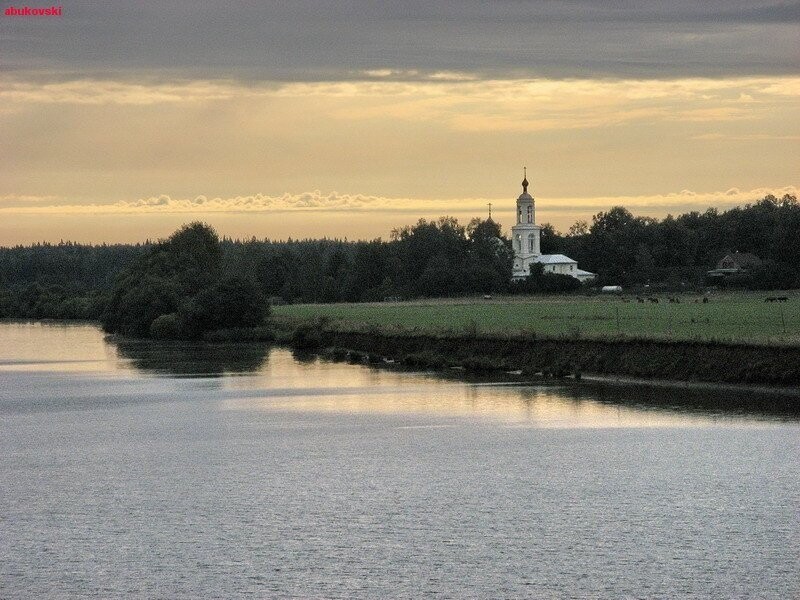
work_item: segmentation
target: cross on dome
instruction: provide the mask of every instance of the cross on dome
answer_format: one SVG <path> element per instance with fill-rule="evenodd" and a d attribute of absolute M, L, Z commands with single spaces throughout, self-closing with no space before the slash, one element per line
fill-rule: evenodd
<path fill-rule="evenodd" d="M 527 179 L 527 169 L 528 168 L 524 167 L 524 178 L 522 182 L 523 192 L 523 193 L 527 193 L 527 190 L 529 183 Z"/>

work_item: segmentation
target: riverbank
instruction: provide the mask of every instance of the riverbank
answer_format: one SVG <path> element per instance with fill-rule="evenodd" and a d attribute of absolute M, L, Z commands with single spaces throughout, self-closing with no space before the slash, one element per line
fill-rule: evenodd
<path fill-rule="evenodd" d="M 669 386 L 702 383 L 759 386 L 800 387 L 800 346 L 635 338 L 623 336 L 600 339 L 537 336 L 528 332 L 506 333 L 482 333 L 475 330 L 432 332 L 353 325 L 321 319 L 297 319 L 275 318 L 270 325 L 258 328 L 218 330 L 205 336 L 205 342 L 215 344 L 254 344 L 275 343 L 289 346 L 301 351 L 318 353 L 332 359 L 361 363 L 384 364 L 389 363 L 415 370 L 460 370 L 467 374 L 482 376 L 513 372 L 527 380 L 548 379 L 610 377 L 662 382 Z M 97 324 L 92 321 L 61 321 L 39 320 L 43 323 Z M 137 341 L 120 338 L 126 342 Z"/>
<path fill-rule="evenodd" d="M 422 333 L 392 329 L 349 327 L 342 323 L 331 323 L 324 319 L 310 320 L 276 319 L 276 340 L 300 349 L 323 352 L 334 358 L 376 363 L 392 361 L 411 368 L 439 369 L 460 368 L 472 373 L 516 371 L 529 378 L 580 378 L 585 374 L 679 381 L 786 386 L 800 385 L 800 347 L 796 346 L 631 338 L 586 339 L 565 337 L 544 337 L 523 333 L 494 334 L 475 332 Z"/>
<path fill-rule="evenodd" d="M 786 291 L 787 303 L 765 302 L 765 297 L 776 295 L 737 291 L 711 291 L 707 295 L 677 294 L 646 297 L 605 295 L 485 297 L 436 299 L 395 302 L 276 305 L 271 310 L 275 318 L 302 321 L 323 317 L 348 329 L 376 327 L 386 331 L 397 329 L 435 335 L 470 330 L 490 335 L 523 333 L 543 337 L 578 337 L 582 339 L 641 338 L 669 341 L 697 341 L 786 346 L 800 345 L 800 294 Z"/>

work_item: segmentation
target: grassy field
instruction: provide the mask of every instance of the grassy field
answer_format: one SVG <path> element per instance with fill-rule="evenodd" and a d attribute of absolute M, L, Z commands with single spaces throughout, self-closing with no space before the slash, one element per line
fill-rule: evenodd
<path fill-rule="evenodd" d="M 378 325 L 382 328 L 396 328 L 426 332 L 475 330 L 488 333 L 533 332 L 542 336 L 578 336 L 586 338 L 599 338 L 623 336 L 681 340 L 710 340 L 786 344 L 795 345 L 800 343 L 800 293 L 717 293 L 709 295 L 709 303 L 694 302 L 698 296 L 679 296 L 680 303 L 668 303 L 666 297 L 659 297 L 659 303 L 638 303 L 634 297 L 628 303 L 617 297 L 516 297 L 485 299 L 460 299 L 383 303 L 274 306 L 274 313 L 278 318 L 309 319 L 324 316 L 346 327 Z M 763 298 L 774 295 L 789 296 L 788 303 L 765 303 Z"/>

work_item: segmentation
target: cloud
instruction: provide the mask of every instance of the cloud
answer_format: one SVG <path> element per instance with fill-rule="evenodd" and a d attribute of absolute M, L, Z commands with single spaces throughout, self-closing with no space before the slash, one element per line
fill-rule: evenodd
<path fill-rule="evenodd" d="M 245 80 L 324 81 L 360 78 L 365 71 L 377 77 L 406 79 L 417 74 L 460 73 L 479 78 L 582 77 L 638 77 L 642 78 L 795 74 L 798 66 L 798 27 L 800 3 L 769 0 L 640 0 L 625 3 L 578 0 L 551 0 L 547 2 L 486 2 L 482 0 L 420 0 L 363 2 L 358 0 L 271 2 L 193 0 L 118 2 L 71 0 L 62 19 L 19 19 L 6 23 L 0 46 L 5 70 L 68 73 L 101 76 L 159 72 L 181 77 L 237 78 Z"/>
<path fill-rule="evenodd" d="M 9 75 L 0 78 L 0 103 L 7 114 L 32 110 L 38 105 L 50 105 L 142 107 L 165 105 L 218 106 L 224 111 L 235 105 L 246 115 L 247 106 L 253 106 L 252 114 L 258 114 L 267 102 L 310 101 L 316 98 L 328 103 L 327 118 L 342 121 L 392 120 L 445 123 L 455 130 L 471 132 L 511 131 L 535 131 L 603 127 L 638 121 L 657 121 L 709 122 L 758 119 L 771 111 L 775 103 L 795 101 L 800 92 L 800 77 L 766 78 L 647 80 L 558 80 L 540 79 L 476 81 L 456 73 L 434 74 L 425 81 L 405 81 L 383 80 L 386 70 L 364 75 L 373 79 L 321 83 L 243 84 L 231 81 L 130 82 L 122 80 L 78 80 L 54 82 L 23 81 Z"/>
<path fill-rule="evenodd" d="M 41 206 L 22 205 L 0 198 L 0 214 L 175 214 L 248 213 L 272 213 L 305 212 L 318 214 L 335 212 L 348 213 L 378 212 L 392 214 L 449 214 L 469 212 L 483 214 L 489 201 L 500 212 L 513 210 L 514 201 L 507 198 L 422 199 L 418 198 L 402 198 L 332 192 L 325 193 L 316 190 L 295 194 L 284 194 L 277 196 L 257 194 L 224 198 L 200 195 L 192 198 L 173 198 L 164 194 L 140 199 L 107 203 L 78 204 L 74 203 L 52 204 Z M 699 192 L 688 190 L 656 195 L 543 198 L 537 199 L 537 212 L 544 214 L 561 214 L 590 213 L 608 209 L 613 206 L 624 206 L 632 210 L 665 211 L 702 210 L 711 206 L 725 208 L 756 201 L 770 194 L 780 198 L 786 194 L 798 196 L 798 188 L 794 186 L 775 187 L 765 187 L 748 190 L 732 188 L 723 191 Z"/>
<path fill-rule="evenodd" d="M 277 212 L 304 210 L 339 211 L 382 210 L 391 210 L 393 205 L 400 204 L 407 206 L 413 204 L 414 200 L 381 197 L 356 194 L 340 194 L 336 192 L 323 193 L 317 190 L 296 194 L 285 194 L 278 196 L 259 194 L 227 198 L 209 197 L 201 195 L 190 198 L 172 198 L 165 194 L 132 200 L 111 203 L 75 204 L 52 204 L 45 206 L 25 206 L 11 201 L 17 196 L 8 196 L 0 199 L 0 212 L 23 214 L 47 213 L 56 214 L 152 213 Z M 5 198 L 9 198 L 9 202 L 5 203 Z"/>
<path fill-rule="evenodd" d="M 706 133 L 692 136 L 688 139 L 706 141 L 800 141 L 800 135 L 784 135 L 762 134 L 735 134 L 713 133 Z"/>
<path fill-rule="evenodd" d="M 725 209 L 755 202 L 769 195 L 780 198 L 787 194 L 798 197 L 798 189 L 795 185 L 781 187 L 763 187 L 747 190 L 732 188 L 723 191 L 701 192 L 686 190 L 671 193 L 634 196 L 602 196 L 591 198 L 565 198 L 545 200 L 537 206 L 537 211 L 547 213 L 584 213 L 590 211 L 605 210 L 613 206 L 623 206 L 635 213 L 639 212 L 650 214 L 654 212 L 662 214 L 685 212 L 698 210 L 702 211 L 710 207 Z"/>
<path fill-rule="evenodd" d="M 253 189 L 277 198 L 284 190 L 352 190 L 380 196 L 392 194 L 400 198 L 497 197 L 517 181 L 516 171 L 524 163 L 540 175 L 535 188 L 552 196 L 581 197 L 609 194 L 638 194 L 667 189 L 716 189 L 732 184 L 748 190 L 765 182 L 796 184 L 796 169 L 785 144 L 764 143 L 765 136 L 797 136 L 799 77 L 718 79 L 699 78 L 659 80 L 541 79 L 450 81 L 400 81 L 380 79 L 330 82 L 246 83 L 232 81 L 123 79 L 29 80 L 7 73 L 0 76 L 0 155 L 0 194 L 54 195 L 94 202 L 155 198 L 162 192 L 177 200 L 206 194 L 209 204 Z M 702 136 L 727 136 L 716 143 Z M 742 94 L 754 100 L 741 102 Z"/>
<path fill-rule="evenodd" d="M 0 196 L 0 204 L 21 203 L 27 204 L 38 203 L 44 203 L 58 201 L 63 199 L 62 197 L 54 195 L 46 195 L 42 196 L 17 194 L 9 194 Z"/>
<path fill-rule="evenodd" d="M 119 105 L 151 105 L 169 103 L 204 102 L 239 98 L 248 95 L 248 88 L 227 82 L 189 81 L 166 83 L 141 83 L 118 80 L 79 79 L 67 81 L 43 82 L 18 80 L 8 76 L 2 79 L 3 86 L 0 90 L 0 99 L 3 103 L 32 104 L 40 103 L 47 104 L 100 105 L 106 104 Z M 261 93 L 270 88 L 265 87 Z"/>

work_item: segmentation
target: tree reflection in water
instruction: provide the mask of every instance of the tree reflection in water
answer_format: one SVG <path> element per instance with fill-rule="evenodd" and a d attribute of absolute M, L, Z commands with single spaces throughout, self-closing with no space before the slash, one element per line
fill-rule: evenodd
<path fill-rule="evenodd" d="M 114 347 L 120 359 L 127 361 L 138 370 L 149 373 L 177 376 L 198 377 L 202 376 L 211 377 L 234 373 L 248 373 L 260 370 L 266 363 L 270 347 L 263 343 L 226 343 L 176 342 L 141 340 L 126 340 L 108 339 Z"/>
<path fill-rule="evenodd" d="M 545 388 L 549 395 L 559 396 L 578 405 L 586 401 L 647 411 L 660 411 L 725 416 L 737 415 L 791 421 L 800 420 L 800 393 L 792 393 L 788 390 L 778 393 L 763 389 L 729 386 L 675 384 L 663 385 L 610 380 L 602 381 L 586 379 L 580 382 L 546 380 L 529 382 L 523 379 L 500 373 L 479 377 L 461 372 L 444 371 L 436 374 L 438 378 L 464 381 L 468 383 L 515 383 L 520 385 L 520 399 L 524 402 L 535 401 Z M 271 346 L 261 343 L 218 343 L 108 339 L 121 360 L 128 362 L 136 369 L 146 373 L 184 377 L 218 377 L 227 374 L 253 373 L 262 369 L 266 363 Z M 319 358 L 319 354 L 294 350 L 291 355 L 298 363 L 305 364 L 313 362 Z M 382 365 L 368 367 L 374 369 L 406 370 L 400 366 L 390 367 Z"/>
<path fill-rule="evenodd" d="M 608 405 L 624 406 L 641 410 L 692 412 L 704 414 L 737 415 L 795 421 L 800 417 L 800 394 L 792 390 L 773 391 L 762 388 L 673 383 L 651 384 L 640 382 L 626 383 L 622 380 L 618 382 L 586 381 L 569 386 L 567 395 L 577 401 L 589 400 Z"/>

